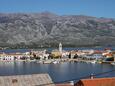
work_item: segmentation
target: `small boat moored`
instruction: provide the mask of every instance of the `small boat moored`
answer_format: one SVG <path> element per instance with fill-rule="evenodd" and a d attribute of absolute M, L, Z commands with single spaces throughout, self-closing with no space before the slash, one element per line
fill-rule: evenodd
<path fill-rule="evenodd" d="M 53 62 L 54 64 L 61 63 L 59 61 L 55 61 Z"/>
<path fill-rule="evenodd" d="M 110 63 L 113 65 L 115 65 L 115 62 Z"/>

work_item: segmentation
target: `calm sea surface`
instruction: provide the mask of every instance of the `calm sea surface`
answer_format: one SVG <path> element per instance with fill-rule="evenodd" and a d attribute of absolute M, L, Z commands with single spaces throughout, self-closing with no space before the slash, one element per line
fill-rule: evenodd
<path fill-rule="evenodd" d="M 108 71 L 113 70 L 115 69 L 115 66 L 108 64 L 93 64 L 89 63 L 75 62 L 71 63 L 67 62 L 59 64 L 42 64 L 35 62 L 0 62 L 0 75 L 14 75 L 19 74 L 17 75 L 24 74 L 32 74 L 47 73 L 49 74 L 54 82 L 58 82 L 72 79 L 77 79 L 81 77 L 87 76 L 93 73 L 94 74 L 95 74 Z M 111 77 L 115 76 L 115 72 L 110 72 L 112 73 L 109 73 L 98 76 L 96 77 Z"/>

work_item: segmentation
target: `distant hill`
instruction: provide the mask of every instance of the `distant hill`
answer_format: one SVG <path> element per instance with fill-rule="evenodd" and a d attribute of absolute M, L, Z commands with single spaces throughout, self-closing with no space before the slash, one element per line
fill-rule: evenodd
<path fill-rule="evenodd" d="M 48 12 L 44 12 L 42 13 L 26 13 L 28 14 L 22 13 L 11 13 L 13 14 L 0 13 L 0 46 L 4 46 L 21 47 L 33 47 L 31 48 L 40 47 L 50 47 L 57 46 L 58 43 L 62 42 L 64 46 L 98 46 L 115 45 L 115 19 L 107 18 L 99 18 L 81 15 L 65 15 L 61 16 Z"/>

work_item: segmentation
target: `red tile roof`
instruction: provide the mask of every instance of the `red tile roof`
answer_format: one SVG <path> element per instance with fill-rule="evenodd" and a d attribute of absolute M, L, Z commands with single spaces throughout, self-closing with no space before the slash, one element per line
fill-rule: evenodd
<path fill-rule="evenodd" d="M 115 78 L 96 78 L 94 79 L 83 79 L 78 81 L 75 85 L 76 86 L 115 86 Z"/>

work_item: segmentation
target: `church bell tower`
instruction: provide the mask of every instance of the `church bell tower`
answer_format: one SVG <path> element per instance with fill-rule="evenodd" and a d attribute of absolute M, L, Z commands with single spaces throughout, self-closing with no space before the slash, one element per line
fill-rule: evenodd
<path fill-rule="evenodd" d="M 59 52 L 62 53 L 62 43 L 59 43 Z"/>

